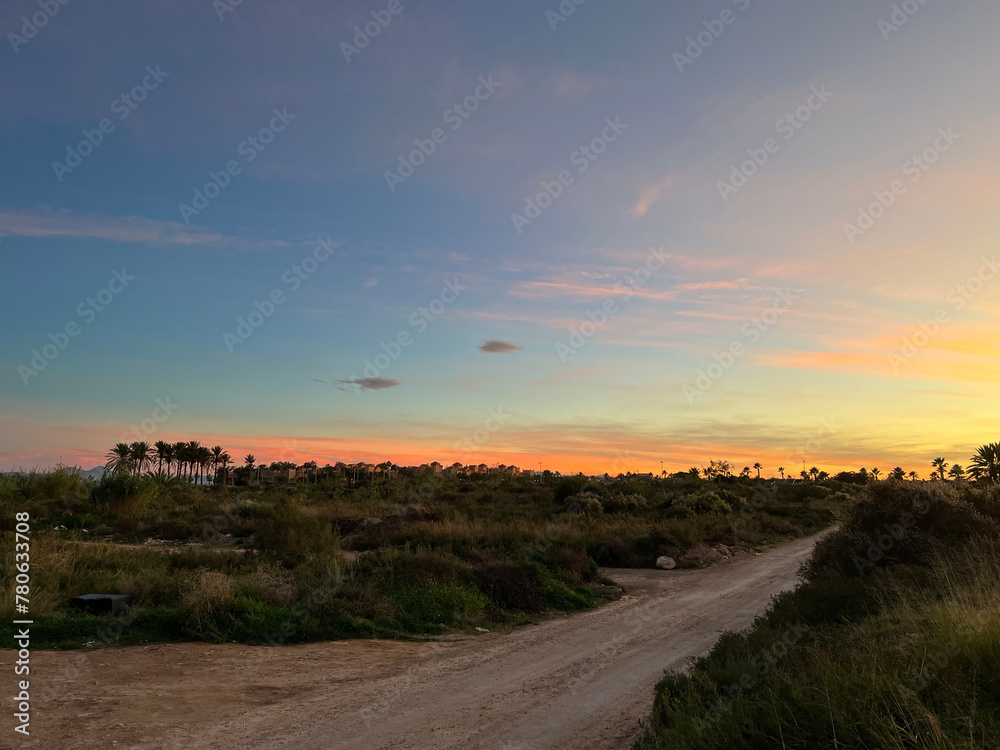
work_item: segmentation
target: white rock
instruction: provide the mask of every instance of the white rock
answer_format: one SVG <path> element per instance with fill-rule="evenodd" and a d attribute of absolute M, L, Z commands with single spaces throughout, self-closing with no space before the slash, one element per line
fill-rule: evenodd
<path fill-rule="evenodd" d="M 667 570 L 671 570 L 676 567 L 676 563 L 673 558 L 664 556 L 658 558 L 656 562 L 656 567 L 660 569 Z"/>

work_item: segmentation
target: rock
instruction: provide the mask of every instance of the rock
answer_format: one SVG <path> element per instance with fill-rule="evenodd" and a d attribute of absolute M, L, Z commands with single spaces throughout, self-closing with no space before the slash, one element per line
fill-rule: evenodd
<path fill-rule="evenodd" d="M 602 585 L 593 587 L 595 594 L 608 597 L 616 601 L 622 598 L 623 594 L 622 588 L 610 585 Z"/>
<path fill-rule="evenodd" d="M 114 529 L 106 525 L 100 525 L 91 530 L 91 534 L 98 536 L 105 536 L 114 534 Z"/>
<path fill-rule="evenodd" d="M 657 558 L 656 567 L 660 569 L 667 570 L 671 570 L 676 568 L 677 564 L 673 558 L 665 556 Z"/>
<path fill-rule="evenodd" d="M 358 526 L 363 529 L 372 527 L 378 525 L 382 523 L 382 519 L 371 517 L 362 519 Z"/>
<path fill-rule="evenodd" d="M 732 550 L 726 545 L 722 544 L 719 544 L 714 547 L 715 551 L 724 556 L 725 557 L 731 557 L 733 554 Z"/>
<path fill-rule="evenodd" d="M 478 632 L 483 633 L 488 633 L 491 632 L 487 629 L 481 627 L 477 627 L 474 629 Z"/>
<path fill-rule="evenodd" d="M 61 513 L 61 517 L 66 518 L 66 517 L 70 517 L 74 515 L 73 511 L 67 509 Z"/>

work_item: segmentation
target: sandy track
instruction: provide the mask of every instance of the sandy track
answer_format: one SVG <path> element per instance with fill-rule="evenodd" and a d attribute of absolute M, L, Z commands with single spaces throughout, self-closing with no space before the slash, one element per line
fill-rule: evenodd
<path fill-rule="evenodd" d="M 632 589 L 632 596 L 596 610 L 506 632 L 423 643 L 348 641 L 271 649 L 231 645 L 179 644 L 73 653 L 33 653 L 34 720 L 31 747 L 75 748 L 342 750 L 506 750 L 627 748 L 650 710 L 653 688 L 665 668 L 682 669 L 690 657 L 707 651 L 722 631 L 746 628 L 774 595 L 795 585 L 797 567 L 813 548 L 815 537 L 791 542 L 768 553 L 727 562 L 701 571 L 610 570 L 605 573 Z M 0 658 L 2 673 L 12 674 L 9 651 Z"/>

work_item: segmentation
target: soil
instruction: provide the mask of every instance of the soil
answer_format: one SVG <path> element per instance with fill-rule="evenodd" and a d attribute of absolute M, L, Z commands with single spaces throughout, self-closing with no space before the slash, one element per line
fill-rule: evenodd
<path fill-rule="evenodd" d="M 14 739 L 13 747 L 185 750 L 229 749 L 306 750 L 535 750 L 626 749 L 639 734 L 653 702 L 653 688 L 665 669 L 683 670 L 691 658 L 707 651 L 723 631 L 747 628 L 777 593 L 796 586 L 796 570 L 811 551 L 817 536 L 785 544 L 765 554 L 738 556 L 702 570 L 601 570 L 602 574 L 628 589 L 625 597 L 596 610 L 558 617 L 509 631 L 463 635 L 423 642 L 345 641 L 273 648 L 237 645 L 167 644 L 82 652 L 33 652 L 31 657 L 32 739 Z M 0 653 L 0 672 L 13 675 L 13 652 Z"/>

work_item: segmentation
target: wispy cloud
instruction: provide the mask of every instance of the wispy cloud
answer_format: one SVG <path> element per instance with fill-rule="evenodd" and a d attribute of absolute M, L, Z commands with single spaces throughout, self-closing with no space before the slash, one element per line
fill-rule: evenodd
<path fill-rule="evenodd" d="M 488 340 L 478 347 L 482 351 L 488 353 L 509 353 L 515 351 L 523 351 L 523 348 L 513 343 L 501 340 Z"/>
<path fill-rule="evenodd" d="M 676 177 L 670 176 L 664 180 L 648 187 L 642 193 L 638 201 L 631 210 L 631 215 L 635 218 L 642 218 L 649 210 L 658 199 L 662 191 L 675 182 Z"/>
<path fill-rule="evenodd" d="M 340 390 L 348 390 L 340 385 L 352 386 L 363 391 L 372 390 L 386 390 L 401 385 L 400 381 L 394 379 L 378 377 L 368 378 L 366 377 L 347 380 L 338 379 L 328 383 L 322 380 L 314 379 L 314 382 L 333 385 Z"/>
<path fill-rule="evenodd" d="M 162 246 L 203 247 L 222 249 L 270 249 L 287 248 L 290 244 L 284 241 L 226 235 L 208 228 L 186 225 L 174 222 L 154 220 L 139 216 L 115 217 L 99 214 L 80 214 L 67 210 L 53 211 L 49 209 L 22 210 L 0 208 L 0 232 L 13 236 L 44 239 L 95 239 L 124 243 L 138 243 Z"/>

